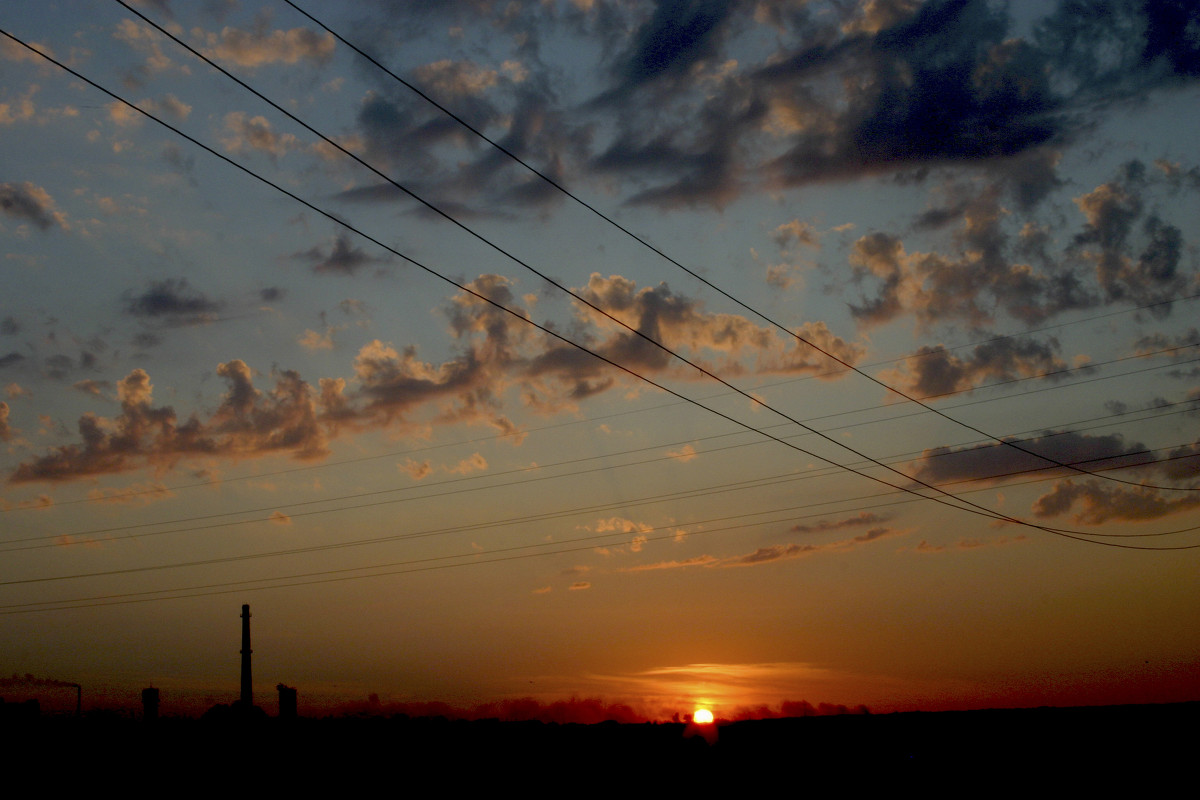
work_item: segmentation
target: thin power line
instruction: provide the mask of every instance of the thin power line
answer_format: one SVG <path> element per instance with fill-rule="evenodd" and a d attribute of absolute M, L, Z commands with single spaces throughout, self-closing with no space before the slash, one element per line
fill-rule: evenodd
<path fill-rule="evenodd" d="M 597 541 L 630 534 L 616 531 L 571 539 L 565 542 L 539 542 L 483 551 L 473 550 L 461 553 L 427 557 L 361 567 L 348 567 L 267 578 L 257 578 L 211 584 L 105 595 L 54 601 L 40 601 L 0 606 L 0 615 L 68 610 L 87 607 L 161 601 L 244 591 L 256 591 L 372 578 L 557 555 L 595 549 Z M 692 537 L 710 533 L 720 533 L 823 515 L 828 512 L 818 514 L 683 532 L 674 524 L 669 532 L 655 535 L 656 527 L 644 533 L 646 543 Z M 1118 545 L 1126 549 L 1141 550 L 1181 550 L 1196 549 L 1199 545 L 1186 545 L 1155 547 L 1132 545 Z M 876 504 L 872 508 L 915 502 L 922 498 L 918 495 L 909 499 Z M 287 580 L 293 582 L 264 586 L 249 585 Z M 346 574 L 380 569 L 389 571 L 355 575 Z M 542 549 L 562 544 L 574 544 L 549 551 Z M 519 555 L 498 555 L 515 552 Z M 222 587 L 240 587 L 234 590 Z M 821 549 L 815 545 L 813 552 Z M 153 597 L 147 595 L 169 595 Z"/>
<path fill-rule="evenodd" d="M 576 477 L 590 473 L 645 465 L 675 459 L 670 454 L 642 460 L 573 471 L 464 488 L 462 484 L 572 465 L 586 462 L 618 458 L 644 452 L 743 435 L 745 431 L 741 431 L 655 444 L 639 448 L 483 474 L 459 477 L 428 484 L 418 484 L 274 505 L 142 523 L 74 531 L 57 535 L 55 541 L 47 542 L 44 536 L 10 539 L 0 546 L 0 552 L 10 553 L 75 545 L 84 546 L 95 542 L 89 537 L 175 525 L 182 525 L 258 513 L 290 511 L 288 518 L 300 518 L 431 499 L 468 492 L 504 489 L 527 484 Z M 273 521 L 267 516 L 151 531 L 106 538 L 106 542 L 134 540 L 157 536 L 217 529 Z M 892 463 L 911 463 L 961 455 L 969 450 L 961 449 L 938 452 L 912 451 L 885 457 Z M 291 511 L 296 508 L 404 492 L 414 492 L 420 490 L 428 490 L 420 495 L 347 505 L 305 512 Z M 655 496 L 660 499 L 682 499 L 695 494 L 714 493 L 730 486 L 749 485 L 776 479 L 778 475 L 764 478 L 718 485 Z M 1070 423 L 1069 429 L 1051 433 L 1043 431 L 1038 440 L 1076 433 L 1103 425 L 1094 425 L 1089 428 L 1077 427 L 1082 423 L 1107 420 L 1137 412 L 1122 412 Z M 1113 465 L 1105 469 L 1124 469 L 1151 466 L 1195 456 L 1186 455 Z M 977 480 L 997 480 L 1015 475 L 1042 472 L 1057 469 L 1052 464 L 1005 473 L 982 476 Z M 719 452 L 766 443 L 761 440 L 696 451 L 696 456 L 708 456 Z M 1082 464 L 1108 460 L 1125 459 L 1146 454 L 1140 451 L 1119 453 L 1076 462 Z M 784 480 L 821 477 L 836 466 L 807 471 L 799 475 L 789 474 Z M 992 441 L 987 438 L 953 445 L 959 448 L 976 448 Z M 1073 529 L 1057 529 L 1072 533 L 1103 538 L 1109 535 Z M 580 512 L 619 507 L 621 503 L 579 508 Z M 1168 445 L 1149 452 L 1169 451 L 1174 448 L 1191 444 L 1186 442 L 1179 445 Z M 827 431 L 838 431 L 868 423 L 831 427 Z M 624 502 L 633 505 L 644 504 L 641 498 Z M 1194 401 L 1184 401 L 1170 405 L 1192 405 Z M 1015 435 L 1038 433 L 1038 428 Z M 1171 413 L 1186 413 L 1189 409 L 1182 409 Z M 797 438 L 806 434 L 797 434 L 786 438 Z M 781 423 L 773 427 L 784 427 L 787 423 Z M 951 481 L 944 485 L 952 485 L 957 482 Z M 866 466 L 867 461 L 856 466 Z"/>
<path fill-rule="evenodd" d="M 562 422 L 482 437 L 383 453 L 229 477 L 86 497 L 54 503 L 55 508 L 87 503 L 101 503 L 262 478 L 324 469 L 493 441 L 653 411 L 685 404 L 679 400 L 663 404 Z M 1190 343 L 1150 352 L 1134 354 L 1098 362 L 1091 362 L 1074 367 L 1046 372 L 924 396 L 923 399 L 942 398 L 1001 386 L 1088 371 L 1126 361 L 1148 358 L 1193 347 L 1200 343 Z M 761 384 L 754 388 L 757 392 L 841 373 L 845 370 L 833 371 Z M 1073 383 L 1046 387 L 1046 391 L 1071 387 L 1095 380 L 1107 380 L 1184 363 L 1192 363 L 1193 359 Z M 886 408 L 888 403 L 806 418 L 807 422 Z M 1155 305 L 1149 305 L 1063 323 L 1056 327 L 1078 324 L 1120 313 L 1128 313 Z M 878 366 L 925 357 L 930 353 L 916 353 L 890 360 L 875 362 L 866 366 Z M 0 508 L 0 514 L 24 511 L 45 511 L 45 506 L 20 505 L 9 508 Z M 901 414 L 878 420 L 856 423 L 863 426 L 910 417 L 917 414 Z M 956 346 L 948 349 L 953 350 L 1016 337 L 1011 335 Z M 730 392 L 719 392 L 701 400 L 730 396 Z M 989 398 L 980 402 L 992 402 L 1013 397 Z M 951 409 L 967 406 L 970 402 L 950 406 Z M 672 446 L 679 443 L 668 443 L 660 446 Z M 846 425 L 832 430 L 843 430 Z"/>
<path fill-rule="evenodd" d="M 399 541 L 405 541 L 544 521 L 617 508 L 661 502 L 661 498 L 656 497 L 645 500 L 636 500 L 600 506 L 570 509 L 505 519 L 348 541 L 314 545 L 277 551 L 226 556 L 181 562 L 133 567 L 91 572 L 0 581 L 0 586 L 22 585 L 140 573 L 228 563 L 334 550 Z M 652 526 L 634 531 L 614 531 L 604 535 L 625 537 L 633 534 L 644 534 L 663 527 L 679 528 L 795 511 L 831 503 L 847 502 L 841 499 L 722 516 L 674 523 L 667 526 Z M 1051 466 L 1011 471 L 1007 473 L 966 478 L 949 481 L 944 485 L 984 482 L 1058 468 Z M 1155 538 L 1200 530 L 1199 525 L 1174 530 L 1129 534 L 1086 533 L 1102 538 Z M 726 484 L 702 490 L 690 490 L 678 494 L 693 496 L 703 491 L 717 493 L 758 487 L 752 486 L 735 489 Z M 1111 455 L 1077 462 L 1090 463 L 1114 460 Z M 795 480 L 823 477 L 819 475 L 789 476 Z M 826 515 L 830 512 L 820 512 L 802 517 L 792 517 L 787 520 Z M 856 502 L 880 495 L 853 498 Z M 1174 458 L 1195 458 L 1192 453 Z M 856 505 L 854 511 L 866 510 Z"/>

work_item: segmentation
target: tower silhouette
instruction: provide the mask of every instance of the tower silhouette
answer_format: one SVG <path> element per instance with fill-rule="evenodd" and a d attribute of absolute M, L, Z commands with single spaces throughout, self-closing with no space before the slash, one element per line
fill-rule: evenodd
<path fill-rule="evenodd" d="M 241 682 L 240 701 L 247 710 L 253 706 L 252 691 L 251 657 L 250 620 L 249 604 L 243 604 L 241 617 L 242 623 L 241 668 Z"/>

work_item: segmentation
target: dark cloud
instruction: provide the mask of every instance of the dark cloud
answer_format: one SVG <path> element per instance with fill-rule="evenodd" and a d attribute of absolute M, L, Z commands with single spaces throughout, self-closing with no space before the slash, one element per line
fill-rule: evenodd
<path fill-rule="evenodd" d="M 957 448 L 939 447 L 925 450 L 917 466 L 915 477 L 927 483 L 937 484 L 989 479 L 1004 480 L 1034 471 L 1044 475 L 1063 471 L 1037 455 L 1043 455 L 1059 463 L 1077 465 L 1085 471 L 1099 471 L 1118 467 L 1154 462 L 1154 457 L 1141 442 L 1127 442 L 1121 435 L 1093 436 L 1067 431 L 1047 432 L 1035 438 L 1022 440 L 1013 438 L 1004 440 L 1020 446 L 1025 452 L 999 443 Z"/>
<path fill-rule="evenodd" d="M 1165 350 L 1176 350 L 1172 357 L 1178 359 L 1190 359 L 1194 357 L 1194 353 L 1189 349 L 1200 346 L 1200 331 L 1195 327 L 1190 327 L 1184 332 L 1171 336 L 1158 332 L 1141 336 L 1133 343 L 1133 350 L 1140 355 L 1148 356 L 1158 354 Z"/>
<path fill-rule="evenodd" d="M 259 291 L 259 298 L 261 302 L 267 303 L 279 301 L 286 295 L 286 290 L 281 287 L 273 286 L 264 288 Z"/>
<path fill-rule="evenodd" d="M 0 212 L 14 218 L 32 223 L 41 230 L 46 230 L 56 225 L 64 226 L 65 216 L 55 210 L 54 200 L 44 189 L 28 181 L 20 184 L 10 183 L 0 183 Z"/>
<path fill-rule="evenodd" d="M 900 17 L 893 12 L 891 24 L 872 33 L 870 26 L 846 25 L 839 36 L 826 30 L 821 41 L 808 40 L 788 56 L 758 71 L 754 83 L 771 88 L 779 103 L 800 106 L 823 122 L 796 135 L 791 150 L 771 165 L 778 180 L 787 185 L 896 170 L 919 164 L 1005 163 L 1018 202 L 1029 208 L 1056 184 L 1050 161 L 1056 157 L 1045 146 L 1069 141 L 1085 130 L 1096 100 L 1136 99 L 1147 90 L 1196 78 L 1197 38 L 1178 35 L 1190 25 L 1200 25 L 1194 4 L 1167 0 L 1099 2 L 1081 10 L 1074 2 L 1063 2 L 1038 24 L 1032 39 L 1012 38 L 1007 6 L 976 0 L 933 0 Z M 815 98 L 808 87 L 833 76 L 854 78 L 841 104 Z M 1013 162 L 1015 156 L 1041 153 L 1031 160 Z"/>
<path fill-rule="evenodd" d="M 951 247 L 941 251 L 908 253 L 898 235 L 878 231 L 860 238 L 854 245 L 849 258 L 855 283 L 874 287 L 874 294 L 850 305 L 850 312 L 861 327 L 873 327 L 912 313 L 921 327 L 961 320 L 979 330 L 992 323 L 1000 312 L 1023 323 L 1034 324 L 1068 310 L 1097 306 L 1101 298 L 1088 288 L 1085 270 L 1076 265 L 1078 258 L 1053 259 L 1046 252 L 1050 239 L 1035 227 L 1025 226 L 1014 241 L 1007 219 L 1009 214 L 1002 201 L 1002 182 L 987 183 L 948 181 L 941 187 L 939 199 L 915 220 L 917 230 L 958 225 L 951 233 Z M 1036 256 L 1041 267 L 1017 259 L 1021 254 Z"/>
<path fill-rule="evenodd" d="M 686 75 L 697 62 L 713 58 L 716 54 L 728 20 L 737 2 L 733 0 L 660 0 L 652 14 L 634 34 L 630 49 L 619 61 L 617 71 L 623 87 L 635 87 L 664 76 Z"/>
<path fill-rule="evenodd" d="M 693 203 L 721 208 L 749 190 L 886 174 L 922 180 L 943 168 L 980 167 L 1019 209 L 1029 211 L 1063 183 L 1057 173 L 1061 149 L 1087 133 L 1107 102 L 1138 102 L 1149 90 L 1197 80 L 1195 42 L 1174 32 L 1195 24 L 1196 10 L 1180 0 L 1102 0 L 1083 13 L 1073 1 L 1041 9 L 1029 34 L 1018 34 L 1010 5 L 982 0 L 881 0 L 823 5 L 817 13 L 809 3 L 742 0 L 665 0 L 651 6 L 597 1 L 586 5 L 513 3 L 503 9 L 482 0 L 390 5 L 388 17 L 361 34 L 385 52 L 397 43 L 473 21 L 493 26 L 513 57 L 500 68 L 452 57 L 409 67 L 412 79 L 481 130 L 500 130 L 502 144 L 563 180 L 584 169 L 626 182 L 625 203 L 670 208 Z M 452 120 L 383 81 L 360 105 L 357 126 L 369 160 L 395 173 L 409 188 L 481 211 L 480 201 L 541 207 L 555 197 L 552 189 L 520 175 L 504 156 L 480 143 Z M 612 76 L 607 90 L 584 108 L 565 109 L 559 100 L 572 77 L 550 69 L 537 57 L 542 39 L 549 37 L 599 57 L 584 68 Z M 349 190 L 358 199 L 395 200 L 397 192 L 383 185 Z M 1165 240 L 1153 256 L 1169 259 L 1170 242 Z M 937 210 L 931 209 L 924 223 L 934 224 Z"/>
<path fill-rule="evenodd" d="M 151 282 L 146 290 L 140 294 L 126 293 L 126 313 L 145 319 L 177 324 L 197 324 L 211 321 L 222 305 L 190 287 L 185 278 Z"/>
<path fill-rule="evenodd" d="M 13 316 L 9 315 L 0 320 L 0 334 L 5 335 L 14 335 L 20 332 L 21 328 L 20 324 Z"/>
<path fill-rule="evenodd" d="M 338 234 L 331 249 L 327 252 L 322 248 L 314 247 L 302 253 L 298 253 L 294 256 L 301 260 L 310 262 L 315 273 L 352 275 L 365 266 L 385 261 L 385 259 L 368 255 L 362 248 L 352 245 L 348 234 Z"/>
<path fill-rule="evenodd" d="M 1184 445 L 1169 451 L 1166 457 L 1159 464 L 1159 469 L 1168 479 L 1179 482 L 1195 481 L 1200 474 L 1200 442 L 1188 445 Z"/>
<path fill-rule="evenodd" d="M 152 348 L 158 346 L 162 341 L 160 336 L 151 332 L 143 331 L 135 334 L 132 338 L 132 342 L 135 347 L 146 349 Z"/>
<path fill-rule="evenodd" d="M 12 351 L 0 357 L 0 368 L 6 368 L 22 361 L 26 358 L 24 355 L 15 351 Z"/>
<path fill-rule="evenodd" d="M 1147 488 L 1116 486 L 1092 480 L 1079 482 L 1069 480 L 1058 483 L 1050 492 L 1036 499 L 1032 510 L 1038 518 L 1050 518 L 1073 513 L 1073 519 L 1078 523 L 1098 525 L 1110 522 L 1151 520 L 1187 511 L 1200 506 L 1200 494 L 1194 492 L 1181 494 Z M 1194 470 L 1189 477 L 1195 477 Z"/>
<path fill-rule="evenodd" d="M 795 533 L 821 533 L 831 531 L 843 530 L 847 528 L 870 525 L 888 521 L 889 517 L 881 516 L 871 512 L 860 512 L 859 514 L 845 519 L 833 521 L 825 520 L 813 525 L 805 525 L 797 524 L 790 529 Z"/>
<path fill-rule="evenodd" d="M 806 545 L 792 544 L 790 545 L 776 545 L 759 548 L 752 553 L 725 562 L 722 566 L 752 566 L 779 560 L 795 558 L 817 551 L 821 548 L 816 545 Z"/>
<path fill-rule="evenodd" d="M 74 369 L 75 365 L 74 361 L 71 357 L 64 354 L 55 354 L 44 359 L 45 372 L 48 377 L 55 379 L 64 379 L 70 371 Z"/>
<path fill-rule="evenodd" d="M 835 42 L 803 46 L 789 57 L 758 72 L 754 81 L 778 94 L 793 93 L 808 111 L 822 117 L 825 124 L 810 126 L 795 136 L 790 150 L 770 166 L 778 181 L 787 185 L 887 171 L 914 165 L 971 162 L 1010 157 L 1041 146 L 1063 136 L 1056 114 L 1059 104 L 1050 87 L 1042 56 L 1026 42 L 1008 39 L 1008 21 L 1003 8 L 972 0 L 924 3 L 912 14 L 873 35 L 857 33 Z M 808 95 L 805 87 L 816 80 L 858 73 L 840 107 L 823 103 Z"/>
<path fill-rule="evenodd" d="M 164 146 L 162 153 L 163 160 L 177 172 L 187 176 L 189 181 L 193 186 L 197 185 L 194 175 L 195 155 L 187 154 L 177 145 L 171 143 Z"/>
<path fill-rule="evenodd" d="M 1087 4 L 1086 12 L 1075 2 L 1063 2 L 1037 26 L 1034 35 L 1036 45 L 1046 56 L 1060 82 L 1067 83 L 1064 90 L 1084 101 L 1123 99 L 1158 88 L 1176 85 L 1200 75 L 1200 39 L 1187 33 L 1200 27 L 1200 8 L 1187 0 L 1099 0 Z"/>
<path fill-rule="evenodd" d="M 1049 375 L 1066 370 L 1068 366 L 1054 354 L 1055 347 L 1032 339 L 1021 340 L 1005 338 L 990 341 L 975 347 L 966 358 L 955 355 L 941 346 L 922 346 L 915 355 L 908 359 L 906 367 L 890 376 L 889 383 L 921 398 L 931 398 L 978 388 L 985 380 L 1004 381 L 1025 377 Z"/>

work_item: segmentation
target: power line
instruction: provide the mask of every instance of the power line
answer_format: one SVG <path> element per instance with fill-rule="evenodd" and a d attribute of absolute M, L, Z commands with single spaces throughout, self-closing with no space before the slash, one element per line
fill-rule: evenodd
<path fill-rule="evenodd" d="M 9 539 L 0 546 L 0 552 L 10 553 L 93 543 L 90 538 L 105 534 L 192 523 L 257 513 L 283 511 L 302 507 L 402 492 L 429 490 L 422 495 L 288 514 L 288 518 L 299 518 L 430 499 L 470 492 L 511 487 L 672 460 L 677 457 L 671 454 L 643 460 L 505 482 L 463 488 L 460 484 L 549 469 L 592 461 L 612 459 L 644 452 L 743 435 L 743 431 L 661 443 L 639 448 L 496 472 L 449 479 L 429 484 L 420 484 L 324 498 L 151 522 L 75 531 L 58 535 L 54 542 L 46 542 L 44 536 Z M 273 521 L 270 516 L 151 531 L 107 538 L 107 542 L 132 540 L 165 535 L 217 529 Z M 969 450 L 947 450 L 942 452 L 914 451 L 885 457 L 892 463 L 911 463 L 961 455 Z M 1107 426 L 1102 424 L 1084 428 L 1078 427 L 1083 423 L 1107 420 L 1137 412 L 1123 412 L 1069 423 L 1069 430 L 1043 434 L 1039 440 Z M 714 493 L 728 486 L 739 486 L 774 479 L 770 477 L 671 493 L 660 497 L 680 499 L 699 493 Z M 1149 461 L 1113 465 L 1107 469 L 1125 469 L 1153 466 L 1191 456 L 1160 458 Z M 1057 469 L 1051 465 L 980 477 L 978 480 L 995 480 L 1016 475 Z M 699 456 L 766 443 L 755 441 L 699 451 Z M 1137 456 L 1134 451 L 1075 462 L 1081 464 Z M 834 466 L 790 476 L 784 480 L 820 477 Z M 961 448 L 974 448 L 991 441 L 984 439 L 952 445 Z M 621 502 L 579 509 L 579 513 L 596 509 L 621 507 Z M 1102 537 L 1107 535 L 1071 529 L 1059 529 L 1070 533 Z M 829 433 L 870 423 L 856 423 L 827 429 Z M 1168 451 L 1181 445 L 1169 445 L 1156 451 Z M 1015 435 L 1037 434 L 1038 428 Z M 1195 405 L 1190 400 L 1170 405 Z M 642 504 L 640 499 L 625 502 L 633 505 Z M 1189 409 L 1182 409 L 1171 413 L 1186 413 Z M 821 418 L 839 417 L 841 412 Z M 787 423 L 781 423 L 773 427 L 785 427 Z"/>
<path fill-rule="evenodd" d="M 388 75 L 409 89 L 479 138 L 523 167 L 546 183 L 641 245 L 743 309 L 826 357 L 903 399 L 990 440 L 1081 474 L 1128 485 L 1167 490 L 1179 490 L 1178 488 L 1143 484 L 1111 476 L 1096 475 L 1058 461 L 1052 457 L 1026 450 L 1017 445 L 949 415 L 920 399 L 877 378 L 758 310 L 688 267 L 566 188 L 560 183 L 534 167 L 507 148 L 495 141 L 441 104 L 417 87 L 396 74 L 325 24 L 290 0 L 282 0 L 291 7 Z M 370 169 L 385 180 L 445 218 L 466 229 L 466 227 L 387 176 L 371 167 L 359 158 L 315 130 L 220 67 L 216 68 L 280 111 L 347 155 Z M 134 9 L 130 8 L 124 0 L 116 1 L 183 46 L 187 45 Z M 540 276 L 601 313 L 609 315 L 548 278 Z M 664 347 L 668 352 L 695 367 L 692 363 Z M 629 326 L 619 323 L 631 331 L 641 334 Z M 217 66 L 206 57 L 200 56 L 211 65 Z M 648 337 L 642 336 L 655 344 L 659 344 Z M 862 455 L 850 448 L 846 448 L 857 455 Z M 1168 304 L 1173 301 L 1168 300 L 1161 303 Z M 533 269 L 518 261 L 528 269 Z M 1185 491 L 1198 490 L 1189 488 Z M 187 48 L 199 56 L 195 51 Z"/>
<path fill-rule="evenodd" d="M 542 331 L 546 334 L 650 385 L 784 446 L 886 486 L 953 508 L 980 516 L 1032 528 L 1077 541 L 1124 549 L 1147 549 L 1130 545 L 1095 540 L 1065 532 L 995 511 L 977 503 L 959 498 L 926 482 L 914 478 L 810 428 L 692 362 L 642 333 L 634 331 L 639 337 L 738 393 L 754 403 L 856 455 L 905 479 L 937 493 L 940 497 L 924 495 L 908 486 L 898 486 L 861 470 L 848 467 L 812 452 L 691 398 L 564 336 L 491 298 L 456 281 L 417 261 L 334 215 L 222 154 L 52 57 L 38 50 L 7 31 L 0 29 L 4 36 L 142 115 L 154 121 L 212 155 L 328 219 L 460 290 Z M 473 236 L 536 274 L 542 274 L 443 212 L 437 212 Z M 633 329 L 585 300 L 580 300 L 629 330 Z M 327 139 L 330 143 L 376 172 L 373 168 Z M 197 53 L 197 57 L 226 74 L 220 67 Z M 546 276 L 547 281 L 569 293 L 567 289 Z M 169 38 L 175 39 L 154 23 L 146 20 Z M 241 85 L 246 86 L 235 77 L 229 76 Z M 191 52 L 197 52 L 180 41 Z M 136 10 L 128 9 L 144 19 Z M 283 113 L 289 113 L 271 103 Z"/>
<path fill-rule="evenodd" d="M 597 541 L 628 535 L 633 531 L 614 531 L 558 542 L 540 542 L 482 551 L 474 550 L 456 554 L 434 556 L 360 567 L 348 567 L 269 578 L 257 578 L 196 586 L 163 589 L 53 601 L 40 601 L 0 606 L 0 615 L 68 610 L 77 608 L 179 599 L 240 591 L 253 591 L 381 577 L 530 558 L 552 556 L 595 549 Z M 672 524 L 670 532 L 654 535 L 657 528 L 653 527 L 643 533 L 646 543 L 691 537 L 711 533 L 720 533 L 826 515 L 829 511 L 780 520 L 772 520 L 683 532 L 680 525 Z M 1174 551 L 1200 548 L 1200 544 L 1155 547 L 1134 545 L 1120 545 L 1126 549 L 1160 551 Z M 575 546 L 518 555 L 498 555 L 508 553 L 540 549 L 569 543 Z M 916 502 L 922 498 L 918 495 L 909 499 L 892 501 L 867 507 L 872 508 Z M 244 588 L 251 584 L 260 584 L 286 580 L 292 583 Z M 380 569 L 390 570 L 366 575 L 345 575 Z M 140 570 L 121 570 L 106 574 L 116 574 Z M 809 505 L 823 505 L 839 501 L 826 501 Z M 742 514 L 729 518 L 736 519 L 751 515 Z M 684 525 L 698 525 L 704 522 L 691 522 Z M 872 496 L 881 496 L 895 492 L 885 492 Z M 216 588 L 219 591 L 195 591 Z M 1197 526 L 1177 532 L 1195 530 Z M 489 555 L 498 556 L 494 558 L 480 558 Z M 239 589 L 223 589 L 233 585 Z M 578 542 L 589 542 L 579 547 Z M 1166 534 L 1140 534 L 1146 536 Z M 776 513 L 780 510 L 759 513 Z M 813 553 L 821 547 L 814 546 Z M 146 595 L 171 595 L 154 597 Z"/>
<path fill-rule="evenodd" d="M 89 503 L 100 503 L 243 481 L 294 473 L 326 469 L 376 460 L 529 435 L 555 429 L 653 411 L 685 404 L 680 400 L 644 408 L 629 410 L 477 438 L 365 456 L 237 476 L 94 496 L 55 502 L 55 507 Z M 923 399 L 942 398 L 1013 384 L 1089 371 L 1121 362 L 1152 357 L 1195 347 L 1200 343 L 1190 343 L 1148 352 L 1129 355 L 1098 362 L 1091 362 L 1075 367 L 1034 374 L 925 396 Z M 1098 380 L 1108 380 L 1200 360 L 1191 359 L 1113 375 L 1109 375 L 1069 384 L 1061 384 L 1034 391 L 1052 391 Z M 776 382 L 760 384 L 755 392 L 842 373 L 844 369 L 830 372 L 804 376 Z M 807 418 L 807 422 L 886 408 L 888 404 L 881 404 Z M 1064 323 L 1056 327 L 1079 324 L 1101 318 L 1151 307 L 1157 303 Z M 917 353 L 874 363 L 865 366 L 877 366 L 926 357 L 930 353 Z M 946 348 L 950 351 L 1017 337 L 1010 335 Z M 43 507 L 26 505 L 0 509 L 0 513 L 12 513 L 22 511 L 45 511 Z M 918 413 L 895 415 L 886 419 L 858 423 L 868 425 L 914 416 Z M 730 392 L 719 392 L 701 400 L 730 396 Z M 1000 399 L 1011 399 L 1011 395 L 1004 398 L 991 398 L 976 402 L 993 402 Z M 951 410 L 975 403 L 950 405 Z M 671 447 L 678 442 L 661 445 Z M 1016 396 L 1023 396 L 1032 392 L 1026 392 Z M 832 430 L 843 430 L 844 426 Z"/>

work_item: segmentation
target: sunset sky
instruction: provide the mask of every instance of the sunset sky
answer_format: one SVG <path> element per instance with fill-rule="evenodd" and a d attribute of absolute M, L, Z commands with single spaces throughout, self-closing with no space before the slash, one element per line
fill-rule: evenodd
<path fill-rule="evenodd" d="M 236 699 L 241 603 L 252 605 L 257 699 L 273 711 L 276 682 L 298 687 L 303 711 L 366 701 L 471 705 L 515 699 L 601 698 L 658 719 L 705 704 L 726 717 L 800 700 L 893 710 L 1200 700 L 1200 227 L 1200 9 L 1186 0 L 1074 3 L 884 0 L 486 0 L 317 2 L 207 0 L 8 1 L 0 15 L 0 426 L 0 673 L 82 683 L 87 704 L 130 704 L 144 686 L 160 687 L 164 713 Z"/>

